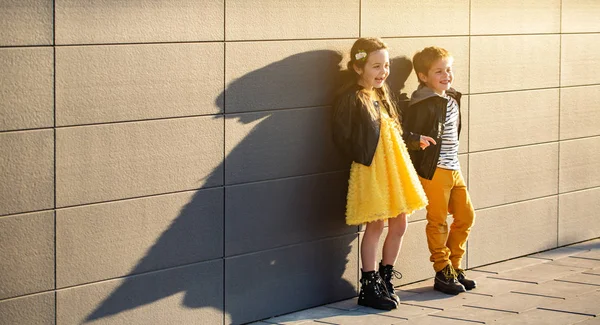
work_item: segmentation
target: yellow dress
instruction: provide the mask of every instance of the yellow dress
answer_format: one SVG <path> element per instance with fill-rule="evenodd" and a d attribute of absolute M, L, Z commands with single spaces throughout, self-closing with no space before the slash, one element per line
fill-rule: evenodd
<path fill-rule="evenodd" d="M 366 166 L 359 163 L 353 162 L 351 166 L 346 211 L 346 224 L 351 225 L 358 225 L 364 223 L 392 218 L 402 213 L 410 214 L 417 210 L 425 208 L 428 202 L 425 194 L 412 163 L 401 134 L 401 129 L 395 119 L 391 118 L 381 104 L 381 116 L 380 137 L 371 166 Z"/>

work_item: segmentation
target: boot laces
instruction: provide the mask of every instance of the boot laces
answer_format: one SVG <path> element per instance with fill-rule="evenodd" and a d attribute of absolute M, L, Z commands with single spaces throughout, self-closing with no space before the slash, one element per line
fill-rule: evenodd
<path fill-rule="evenodd" d="M 448 279 L 456 279 L 457 277 L 457 272 L 449 265 L 442 270 L 443 275 Z"/>
<path fill-rule="evenodd" d="M 403 276 L 402 273 L 394 269 L 391 270 L 390 278 L 390 280 L 392 276 L 399 280 L 402 279 Z"/>
<path fill-rule="evenodd" d="M 402 273 L 396 270 L 392 267 L 386 266 L 385 268 L 384 266 L 383 273 L 384 279 L 385 281 L 389 281 L 394 277 L 399 280 L 403 277 Z"/>

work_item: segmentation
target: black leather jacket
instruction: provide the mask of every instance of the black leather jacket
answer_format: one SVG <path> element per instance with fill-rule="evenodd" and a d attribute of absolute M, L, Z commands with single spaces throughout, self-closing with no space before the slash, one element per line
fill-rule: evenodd
<path fill-rule="evenodd" d="M 420 86 L 412 95 L 409 105 L 403 111 L 403 136 L 413 164 L 419 176 L 431 180 L 435 172 L 439 158 L 441 147 L 441 139 L 444 129 L 446 114 L 448 100 L 436 94 L 429 88 L 424 86 Z M 461 125 L 460 102 L 462 94 L 452 88 L 445 93 L 457 101 L 459 107 L 458 126 L 458 134 L 460 137 Z M 432 137 L 436 141 L 436 145 L 431 145 L 422 151 L 419 144 L 421 135 Z"/>
<path fill-rule="evenodd" d="M 377 119 L 373 120 L 370 115 L 367 108 L 363 105 L 358 96 L 358 94 L 362 87 L 358 85 L 354 85 L 346 90 L 337 97 L 333 106 L 333 140 L 337 147 L 349 158 L 356 162 L 367 166 L 371 165 L 379 141 L 380 131 L 380 110 L 379 103 L 375 101 L 375 107 L 377 115 Z M 386 102 L 384 102 L 386 109 L 390 109 Z"/>

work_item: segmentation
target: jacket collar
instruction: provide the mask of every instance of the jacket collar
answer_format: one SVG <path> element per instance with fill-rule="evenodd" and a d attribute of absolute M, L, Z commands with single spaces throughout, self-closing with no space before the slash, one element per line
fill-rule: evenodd
<path fill-rule="evenodd" d="M 419 84 L 418 88 L 412 94 L 409 105 L 410 106 L 414 105 L 420 102 L 429 98 L 436 97 L 443 97 L 436 93 L 430 88 L 425 85 Z M 451 97 L 456 98 L 458 92 L 453 88 L 448 89 L 445 93 Z"/>

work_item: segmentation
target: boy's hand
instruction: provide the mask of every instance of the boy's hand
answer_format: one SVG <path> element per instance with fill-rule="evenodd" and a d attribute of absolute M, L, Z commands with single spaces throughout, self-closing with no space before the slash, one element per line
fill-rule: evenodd
<path fill-rule="evenodd" d="M 423 150 L 429 146 L 431 144 L 435 145 L 436 143 L 436 141 L 432 138 L 427 136 L 421 135 L 420 138 L 420 148 Z"/>

